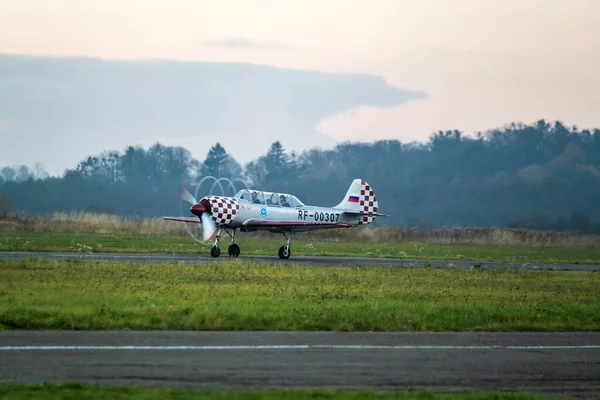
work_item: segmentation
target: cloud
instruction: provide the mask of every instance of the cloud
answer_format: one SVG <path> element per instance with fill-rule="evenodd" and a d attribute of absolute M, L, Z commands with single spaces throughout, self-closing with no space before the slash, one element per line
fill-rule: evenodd
<path fill-rule="evenodd" d="M 280 140 L 287 150 L 299 152 L 316 147 L 326 148 L 335 145 L 336 140 L 320 133 L 316 127 L 325 118 L 363 105 L 384 108 L 398 106 L 422 97 L 424 93 L 410 91 L 390 85 L 381 76 L 286 69 L 254 64 L 168 61 L 120 61 L 88 58 L 26 57 L 0 54 L 0 127 L 3 131 L 0 146 L 0 160 L 6 165 L 42 162 L 50 173 L 56 174 L 73 167 L 86 156 L 138 144 L 148 146 L 159 140 L 168 145 L 184 145 L 195 157 L 203 158 L 211 145 L 218 141 L 240 162 L 245 162 L 264 154 L 273 141 Z"/>
<path fill-rule="evenodd" d="M 204 43 L 206 46 L 213 47 L 221 47 L 233 49 L 270 49 L 291 50 L 292 47 L 278 42 L 272 41 L 258 41 L 253 39 L 240 37 L 233 37 L 231 38 L 227 38 L 222 40 L 208 41 Z"/>

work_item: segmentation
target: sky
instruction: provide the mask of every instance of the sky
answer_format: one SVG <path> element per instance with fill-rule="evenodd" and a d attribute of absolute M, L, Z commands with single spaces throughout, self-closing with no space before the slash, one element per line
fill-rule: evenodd
<path fill-rule="evenodd" d="M 314 129 L 333 141 L 391 139 L 425 141 L 434 131 L 456 129 L 469 133 L 491 129 L 513 121 L 527 123 L 543 118 L 585 128 L 600 127 L 600 0 L 362 0 L 223 0 L 219 1 L 189 0 L 167 1 L 149 0 L 0 0 L 0 53 L 53 56 L 82 56 L 126 60 L 164 59 L 194 61 L 231 61 L 317 71 L 372 74 L 382 77 L 389 84 L 403 89 L 424 92 L 428 96 L 391 107 L 364 106 L 342 111 L 316 122 Z M 0 132 L 7 131 L 7 121 L 0 121 Z M 245 155 L 232 152 L 234 157 L 243 159 Z"/>

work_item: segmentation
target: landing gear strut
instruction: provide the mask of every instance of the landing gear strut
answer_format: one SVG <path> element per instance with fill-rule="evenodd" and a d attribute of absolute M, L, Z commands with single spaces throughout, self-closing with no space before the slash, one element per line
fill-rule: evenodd
<path fill-rule="evenodd" d="M 220 240 L 221 230 L 219 229 L 212 247 L 211 248 L 210 253 L 212 257 L 219 257 L 220 253 L 219 242 Z"/>
<path fill-rule="evenodd" d="M 240 254 L 240 246 L 235 243 L 235 239 L 236 229 L 233 229 L 233 235 L 229 230 L 225 229 L 225 231 L 231 238 L 228 248 L 228 253 L 230 257 L 238 257 Z M 210 253 L 212 257 L 220 257 L 220 251 L 219 244 L 220 240 L 221 230 L 219 230 L 214 243 L 211 249 Z"/>
<path fill-rule="evenodd" d="M 288 233 L 283 235 L 287 237 L 287 240 L 286 245 L 280 247 L 278 253 L 279 257 L 282 259 L 289 259 L 289 258 L 291 254 L 290 244 L 291 240 L 291 232 L 286 232 Z"/>

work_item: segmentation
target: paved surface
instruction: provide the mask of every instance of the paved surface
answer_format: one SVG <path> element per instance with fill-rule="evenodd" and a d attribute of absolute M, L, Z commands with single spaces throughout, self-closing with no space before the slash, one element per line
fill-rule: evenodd
<path fill-rule="evenodd" d="M 58 332 L 0 331 L 0 381 L 53 382 L 74 380 L 105 384 L 146 384 L 160 386 L 219 388 L 248 387 L 298 387 L 319 386 L 357 388 L 426 388 L 442 391 L 496 390 L 537 392 L 589 397 L 600 397 L 600 333 L 354 333 L 298 332 Z"/>
<path fill-rule="evenodd" d="M 182 262 L 186 264 L 201 264 L 217 262 L 227 262 L 231 259 L 227 256 L 214 258 L 207 254 L 171 254 L 149 253 L 77 253 L 55 252 L 26 252 L 11 251 L 7 252 L 0 252 L 0 259 L 9 259 L 16 260 L 25 259 L 30 257 L 96 261 L 124 261 L 142 263 Z M 240 256 L 238 260 L 260 261 L 265 263 L 278 265 L 295 264 L 310 266 L 394 266 L 423 267 L 427 264 L 434 268 L 468 268 L 481 263 L 474 261 L 451 261 L 382 258 L 344 257 L 319 257 L 293 256 L 288 260 L 282 260 L 275 256 L 259 256 L 248 255 Z M 496 269 L 542 269 L 566 271 L 600 271 L 600 265 L 570 264 L 546 264 L 524 263 L 482 262 L 485 268 Z"/>

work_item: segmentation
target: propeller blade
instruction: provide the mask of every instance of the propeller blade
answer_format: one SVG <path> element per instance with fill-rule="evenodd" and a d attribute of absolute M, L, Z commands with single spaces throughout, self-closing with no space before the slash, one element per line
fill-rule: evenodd
<path fill-rule="evenodd" d="M 217 228 L 209 213 L 204 211 L 201 216 L 202 223 L 203 239 L 204 243 L 211 241 L 215 237 L 217 232 Z"/>
<path fill-rule="evenodd" d="M 180 199 L 185 201 L 193 205 L 198 203 L 192 194 L 186 189 L 185 189 L 181 192 Z"/>

